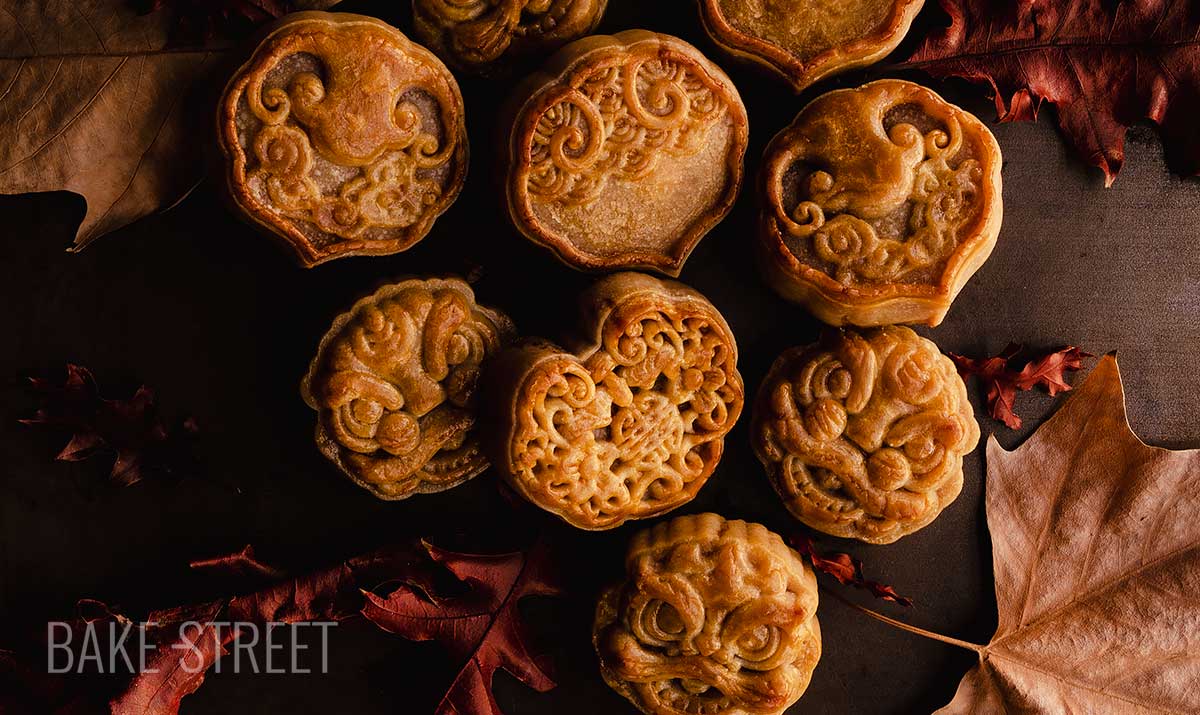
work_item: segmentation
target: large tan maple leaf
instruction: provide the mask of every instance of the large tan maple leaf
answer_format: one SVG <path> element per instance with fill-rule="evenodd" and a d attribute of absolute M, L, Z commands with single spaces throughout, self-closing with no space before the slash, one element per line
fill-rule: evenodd
<path fill-rule="evenodd" d="M 981 661 L 963 679 L 954 699 L 936 715 L 977 714 L 1119 713 L 1123 715 L 1200 713 L 1200 450 L 1172 451 L 1144 445 L 1129 428 L 1116 358 L 1105 356 L 1067 403 L 1022 446 L 1009 453 L 992 437 L 987 448 L 987 520 L 992 539 L 999 626 L 989 645 L 975 647 Z"/>

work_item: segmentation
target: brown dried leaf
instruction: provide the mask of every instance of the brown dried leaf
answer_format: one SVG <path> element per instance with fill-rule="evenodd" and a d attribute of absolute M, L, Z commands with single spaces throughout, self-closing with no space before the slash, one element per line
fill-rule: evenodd
<path fill-rule="evenodd" d="M 1104 357 L 1067 403 L 1022 446 L 1008 453 L 993 439 L 988 443 L 987 516 L 992 539 L 999 626 L 989 645 L 979 646 L 980 664 L 965 676 L 954 699 L 938 715 L 976 713 L 1042 714 L 1071 712 L 1141 714 L 1200 713 L 1200 519 L 1200 450 L 1172 451 L 1144 445 L 1129 428 L 1116 358 Z"/>

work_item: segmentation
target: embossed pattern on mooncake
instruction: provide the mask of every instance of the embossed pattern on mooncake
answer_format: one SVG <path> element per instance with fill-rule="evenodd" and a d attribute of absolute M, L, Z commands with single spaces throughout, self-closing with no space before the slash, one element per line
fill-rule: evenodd
<path fill-rule="evenodd" d="M 596 610 L 594 641 L 605 681 L 647 715 L 780 715 L 804 694 L 821 654 L 821 635 L 817 617 L 818 595 L 815 575 L 779 537 L 760 525 L 707 514 L 678 517 L 634 536 L 625 559 L 626 581 L 604 593 Z"/>
<path fill-rule="evenodd" d="M 519 346 L 497 357 L 494 384 L 501 386 L 494 405 L 501 410 L 494 461 L 510 485 L 530 501 L 582 529 L 611 529 L 630 519 L 645 518 L 664 513 L 692 499 L 712 473 L 723 451 L 724 438 L 741 413 L 744 397 L 734 337 L 721 315 L 702 295 L 682 285 L 627 272 L 601 279 L 583 299 L 587 310 L 583 346 L 571 354 L 549 344 Z"/>
<path fill-rule="evenodd" d="M 787 80 L 799 92 L 824 77 L 877 61 L 893 50 L 902 40 L 925 0 L 698 0 L 705 28 L 711 39 L 732 54 L 764 66 Z"/>
<path fill-rule="evenodd" d="M 485 73 L 509 58 L 549 51 L 591 32 L 603 16 L 608 0 L 413 0 L 414 24 L 418 37 L 451 65 L 465 70 Z"/>
<path fill-rule="evenodd" d="M 513 338 L 515 330 L 505 314 L 477 305 L 471 288 L 460 279 L 426 279 L 387 285 L 337 318 L 323 340 L 302 384 L 302 397 L 319 415 L 316 438 L 319 449 L 355 482 L 384 500 L 449 489 L 481 473 L 488 465 L 476 438 L 475 394 L 481 363 Z"/>
<path fill-rule="evenodd" d="M 739 96 L 727 76 L 692 47 L 674 37 L 630 30 L 611 38 L 591 37 L 568 46 L 551 63 L 551 69 L 530 81 L 515 117 L 509 160 L 507 189 L 511 218 L 527 237 L 554 250 L 563 261 L 580 269 L 649 268 L 675 276 L 699 239 L 729 211 L 740 187 L 743 157 L 748 138 L 748 120 Z"/>
<path fill-rule="evenodd" d="M 768 146 L 762 176 L 764 203 L 759 234 L 767 280 L 785 297 L 801 302 L 830 324 L 876 325 L 907 322 L 939 324 L 959 290 L 989 255 L 999 232 L 1002 211 L 999 149 L 989 130 L 977 119 L 917 84 L 896 80 L 881 80 L 856 89 L 835 91 L 817 98 Z"/>
<path fill-rule="evenodd" d="M 774 364 L 760 388 L 754 407 L 752 434 L 754 449 L 787 507 L 802 522 L 825 533 L 875 543 L 890 543 L 927 525 L 959 494 L 963 481 L 963 457 L 976 447 L 980 434 L 964 384 L 952 362 L 932 342 L 901 326 L 888 326 L 860 334 L 849 329 L 826 336 L 820 344 L 786 351 Z"/>
<path fill-rule="evenodd" d="M 465 178 L 467 148 L 462 99 L 454 78 L 434 55 L 405 38 L 399 31 L 373 18 L 339 13 L 308 12 L 291 15 L 268 35 L 227 85 L 218 114 L 220 145 L 227 159 L 227 184 L 235 204 L 252 221 L 283 240 L 306 267 L 341 256 L 389 254 L 405 250 L 425 236 L 435 219 L 456 199 Z"/>

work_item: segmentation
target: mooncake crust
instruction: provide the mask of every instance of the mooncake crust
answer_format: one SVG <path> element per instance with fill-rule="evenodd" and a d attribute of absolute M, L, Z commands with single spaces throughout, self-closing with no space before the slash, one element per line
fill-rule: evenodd
<path fill-rule="evenodd" d="M 508 104 L 503 126 L 511 127 L 503 171 L 509 215 L 515 226 L 530 240 L 553 251 L 567 266 L 586 271 L 644 269 L 676 277 L 695 246 L 732 208 L 742 184 L 744 154 L 749 139 L 748 116 L 735 86 L 724 72 L 690 44 L 678 38 L 644 30 L 628 30 L 612 36 L 590 36 L 559 49 L 542 70 L 526 79 Z"/>
<path fill-rule="evenodd" d="M 613 529 L 630 519 L 648 518 L 670 511 L 691 500 L 710 477 L 723 453 L 724 438 L 740 416 L 744 401 L 743 381 L 737 370 L 737 349 L 733 334 L 717 309 L 702 294 L 681 284 L 634 273 L 619 273 L 602 279 L 583 295 L 581 328 L 564 349 L 545 341 L 527 342 L 504 351 L 491 362 L 485 379 L 489 391 L 484 402 L 492 409 L 490 455 L 501 477 L 522 497 L 582 530 Z"/>
<path fill-rule="evenodd" d="M 760 176 L 761 211 L 756 251 L 764 278 L 783 297 L 806 306 L 816 317 L 832 325 L 873 326 L 900 323 L 940 324 L 962 287 L 990 256 L 999 234 L 1003 212 L 1000 149 L 989 129 L 973 115 L 943 100 L 933 91 L 910 82 L 888 79 L 825 94 L 813 100 L 767 147 Z"/>
<path fill-rule="evenodd" d="M 513 59 L 552 51 L 571 41 L 590 34 L 600 22 L 606 9 L 607 0 L 470 0 L 466 2 L 442 0 L 412 0 L 414 29 L 418 38 L 448 64 L 462 71 L 486 75 L 501 73 Z"/>
<path fill-rule="evenodd" d="M 817 584 L 813 572 L 781 538 L 760 525 L 707 513 L 678 517 L 638 533 L 631 542 L 625 559 L 626 581 L 603 592 L 594 619 L 593 640 L 604 681 L 646 715 L 780 715 L 804 694 L 821 653 Z"/>
<path fill-rule="evenodd" d="M 980 434 L 963 382 L 952 361 L 941 353 L 933 342 L 902 326 L 890 326 L 861 332 L 848 329 L 828 332 L 818 344 L 786 350 L 774 363 L 760 387 L 754 406 L 751 431 L 754 450 L 788 509 L 801 522 L 824 533 L 879 544 L 890 543 L 931 523 L 960 493 L 963 482 L 963 458 L 976 447 Z"/>
<path fill-rule="evenodd" d="M 925 0 L 887 0 L 886 10 L 875 27 L 863 34 L 846 38 L 826 48 L 803 48 L 785 46 L 781 39 L 782 35 L 807 24 L 794 9 L 795 15 L 778 18 L 781 27 L 739 28 L 728 12 L 731 6 L 757 2 L 761 4 L 762 0 L 698 0 L 702 23 L 710 39 L 732 55 L 765 68 L 788 82 L 798 93 L 825 77 L 855 68 L 873 64 L 887 55 L 900 44 L 923 5 Z M 864 12 L 855 6 L 864 3 L 839 0 L 838 6 L 850 20 L 860 20 Z M 822 6 L 817 12 L 828 12 L 828 6 Z"/>
<path fill-rule="evenodd" d="M 478 442 L 476 394 L 482 363 L 515 338 L 515 327 L 503 312 L 477 304 L 471 286 L 459 278 L 415 278 L 384 286 L 337 317 L 323 337 L 300 387 L 303 400 L 319 414 L 314 437 L 319 450 L 348 478 L 381 499 L 392 500 L 450 489 L 482 473 L 489 465 Z"/>
<path fill-rule="evenodd" d="M 288 15 L 268 28 L 252 56 L 230 77 L 217 108 L 217 139 L 225 163 L 225 192 L 239 215 L 283 244 L 304 268 L 346 256 L 383 255 L 405 251 L 426 236 L 436 219 L 455 201 L 464 183 L 469 158 L 463 101 L 455 78 L 434 54 L 408 39 L 399 30 L 375 18 L 347 13 L 307 11 Z"/>

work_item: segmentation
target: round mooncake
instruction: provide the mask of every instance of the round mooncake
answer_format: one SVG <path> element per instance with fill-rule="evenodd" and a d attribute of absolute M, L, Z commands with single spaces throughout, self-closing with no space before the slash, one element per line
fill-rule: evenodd
<path fill-rule="evenodd" d="M 594 640 L 605 682 L 648 715 L 780 715 L 804 694 L 821 653 L 817 584 L 813 572 L 781 538 L 760 525 L 707 514 L 679 517 L 635 535 L 626 554 L 626 581 L 602 594 L 595 619 Z"/>
<path fill-rule="evenodd" d="M 963 457 L 976 447 L 980 434 L 964 384 L 951 360 L 942 354 L 935 344 L 905 327 L 891 326 L 860 333 L 851 330 L 833 331 L 818 344 L 790 349 L 776 360 L 760 388 L 754 407 L 752 437 L 755 451 L 788 509 L 802 522 L 824 533 L 875 543 L 890 543 L 929 524 L 959 495 L 963 482 Z"/>
<path fill-rule="evenodd" d="M 381 499 L 402 499 L 417 493 L 441 492 L 476 476 L 488 466 L 477 439 L 475 394 L 482 361 L 499 350 L 516 335 L 512 323 L 502 312 L 477 305 L 471 288 L 460 279 L 413 279 L 385 286 L 337 318 L 322 340 L 300 389 L 305 402 L 319 413 L 315 439 L 321 452 L 352 480 Z"/>
<path fill-rule="evenodd" d="M 698 241 L 730 211 L 741 186 L 749 120 L 739 95 L 729 78 L 695 48 L 678 38 L 637 29 L 615 35 L 586 37 L 560 50 L 542 71 L 526 81 L 509 108 L 511 134 L 506 167 L 506 193 L 511 220 L 527 238 L 550 249 L 565 263 L 580 270 L 650 269 L 676 277 Z"/>
<path fill-rule="evenodd" d="M 832 325 L 874 326 L 901 323 L 939 324 L 964 284 L 989 257 L 999 234 L 1002 216 L 1000 149 L 990 131 L 979 120 L 920 85 L 898 80 L 880 80 L 855 89 L 839 90 L 817 97 L 768 145 L 761 174 L 761 208 L 758 249 L 765 278 L 779 294 L 808 307 L 818 318 Z"/>
<path fill-rule="evenodd" d="M 723 452 L 724 438 L 741 414 L 744 396 L 734 337 L 723 317 L 703 295 L 681 284 L 634 273 L 621 273 L 600 280 L 583 296 L 584 319 L 572 352 L 544 342 L 517 346 L 498 355 L 487 375 L 487 407 L 494 410 L 492 462 L 509 485 L 531 502 L 583 530 L 613 529 L 628 520 L 657 516 L 690 501 L 710 477 Z"/>
<path fill-rule="evenodd" d="M 468 158 L 463 101 L 454 77 L 432 53 L 409 40 L 396 29 L 374 18 L 342 13 L 302 12 L 288 15 L 263 40 L 226 86 L 218 110 L 218 140 L 226 162 L 226 185 L 234 206 L 244 217 L 284 243 L 305 268 L 344 256 L 393 254 L 407 249 L 425 237 L 436 218 L 450 206 L 463 186 Z"/>

